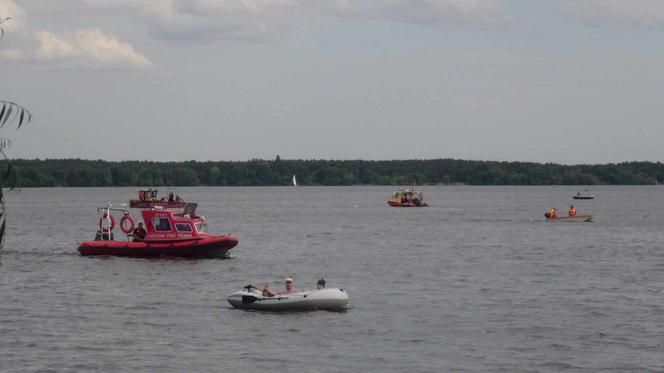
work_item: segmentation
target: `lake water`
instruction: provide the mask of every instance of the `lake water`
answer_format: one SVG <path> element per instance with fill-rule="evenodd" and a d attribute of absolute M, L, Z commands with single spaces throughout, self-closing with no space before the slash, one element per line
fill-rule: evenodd
<path fill-rule="evenodd" d="M 118 204 L 134 197 L 136 188 L 28 189 L 8 194 L 8 234 L 0 268 L 0 371 L 99 371 L 207 372 L 211 371 L 334 372 L 379 371 L 414 372 L 469 371 L 663 371 L 664 327 L 664 187 L 596 187 L 594 201 L 572 201 L 576 187 L 439 187 L 423 187 L 431 207 L 422 209 L 395 209 L 384 205 L 393 187 L 177 188 L 178 194 L 200 203 L 198 212 L 206 216 L 211 232 L 235 234 L 240 239 L 229 260 L 146 259 L 78 256 L 77 244 L 94 236 L 98 217 L 94 208 L 110 200 Z M 324 277 L 330 287 L 343 287 L 351 298 L 347 312 L 265 313 L 232 309 L 225 297 L 248 283 L 269 281 L 278 289 L 286 276 L 294 276 L 296 288 L 314 288 L 317 278 Z M 552 205 L 564 212 L 572 202 L 580 213 L 594 213 L 593 223 L 547 224 L 542 214 Z"/>

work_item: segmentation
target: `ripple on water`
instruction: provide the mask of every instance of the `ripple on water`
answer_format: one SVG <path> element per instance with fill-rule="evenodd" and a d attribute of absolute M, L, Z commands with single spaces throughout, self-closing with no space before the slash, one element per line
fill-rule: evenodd
<path fill-rule="evenodd" d="M 597 199 L 582 206 L 597 216 L 593 224 L 548 225 L 541 216 L 547 207 L 566 204 L 576 188 L 520 187 L 425 187 L 430 209 L 393 209 L 383 204 L 392 187 L 311 188 L 180 188 L 178 193 L 198 202 L 213 231 L 232 232 L 241 240 L 231 260 L 83 258 L 75 251 L 79 241 L 89 238 L 95 229 L 95 207 L 102 200 L 122 201 L 135 194 L 134 188 L 26 189 L 8 199 L 9 234 L 0 264 L 0 361 L 1 371 L 259 371 L 401 371 L 424 372 L 457 371 L 664 371 L 661 355 L 664 320 L 661 279 L 664 268 L 661 228 L 664 218 L 657 209 L 664 204 L 661 189 L 638 187 L 596 187 Z M 318 277 L 328 279 L 328 286 L 345 288 L 351 299 L 347 312 L 267 313 L 232 309 L 225 296 L 248 283 L 268 281 L 277 289 L 287 275 L 295 278 L 297 288 L 313 288 Z"/>

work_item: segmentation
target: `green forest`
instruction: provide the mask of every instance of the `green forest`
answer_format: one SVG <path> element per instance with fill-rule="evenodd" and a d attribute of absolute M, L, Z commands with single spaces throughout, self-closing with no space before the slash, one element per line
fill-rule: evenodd
<path fill-rule="evenodd" d="M 166 162 L 132 161 L 111 162 L 102 160 L 58 159 L 33 160 L 17 159 L 12 161 L 21 187 L 80 187 L 125 186 L 269 186 L 291 185 L 292 175 L 297 175 L 298 185 L 405 185 L 415 183 L 419 185 L 453 184 L 486 185 L 650 185 L 664 182 L 664 164 L 651 162 L 629 162 L 614 164 L 588 165 L 565 165 L 546 163 L 478 161 L 449 159 L 372 161 L 356 160 L 284 160 L 277 157 L 272 160 L 228 161 L 205 161 Z"/>

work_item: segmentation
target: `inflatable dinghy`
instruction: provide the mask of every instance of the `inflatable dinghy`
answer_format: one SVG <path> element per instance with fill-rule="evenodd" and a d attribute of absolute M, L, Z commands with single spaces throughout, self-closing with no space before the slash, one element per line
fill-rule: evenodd
<path fill-rule="evenodd" d="M 227 300 L 234 308 L 274 311 L 291 311 L 324 310 L 335 311 L 344 310 L 347 306 L 349 297 L 343 289 L 333 288 L 328 288 L 317 290 L 309 290 L 286 294 L 278 295 L 271 297 L 263 295 L 261 291 L 251 286 L 247 286 L 243 290 L 235 292 L 228 296 Z"/>

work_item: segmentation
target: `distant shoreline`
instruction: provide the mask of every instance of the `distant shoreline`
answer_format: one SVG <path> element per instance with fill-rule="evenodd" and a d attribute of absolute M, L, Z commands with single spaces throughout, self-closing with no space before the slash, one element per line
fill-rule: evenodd
<path fill-rule="evenodd" d="M 88 187 L 151 186 L 285 186 L 292 185 L 292 176 L 297 175 L 298 185 L 305 186 L 311 185 L 334 186 L 354 185 L 397 186 L 414 184 L 421 185 L 654 185 L 664 183 L 664 164 L 659 162 L 630 162 L 589 165 L 565 165 L 549 163 L 480 161 L 449 159 L 373 161 L 355 160 L 285 160 L 278 157 L 272 160 L 155 162 L 149 161 L 115 161 L 68 159 L 12 159 L 20 187 Z"/>

